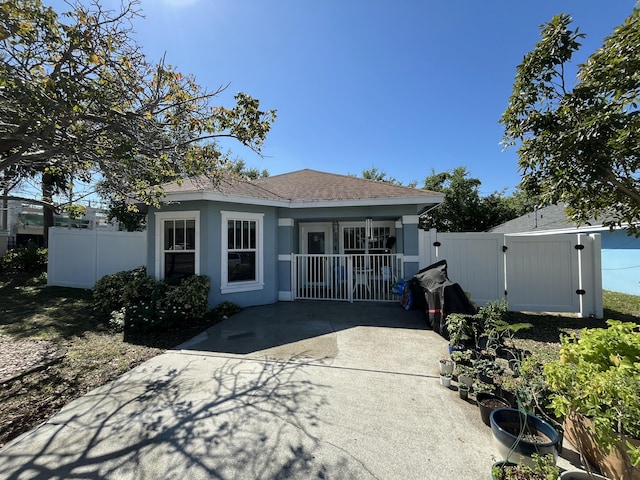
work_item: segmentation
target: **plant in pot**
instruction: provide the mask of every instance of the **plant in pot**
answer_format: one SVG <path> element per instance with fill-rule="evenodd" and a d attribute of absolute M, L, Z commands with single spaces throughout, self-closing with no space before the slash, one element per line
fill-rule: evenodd
<path fill-rule="evenodd" d="M 464 349 L 464 347 L 473 337 L 472 315 L 453 313 L 446 316 L 446 326 L 452 351 Z"/>
<path fill-rule="evenodd" d="M 492 359 L 485 358 L 481 358 L 472 362 L 473 367 L 476 372 L 477 376 L 479 380 L 485 383 L 494 383 L 495 378 L 503 373 L 504 369 L 496 360 Z"/>
<path fill-rule="evenodd" d="M 504 300 L 498 300 L 489 302 L 476 313 L 473 318 L 474 334 L 476 348 L 486 351 L 495 355 L 500 349 L 510 350 L 515 353 L 518 352 L 514 341 L 516 333 L 525 329 L 531 328 L 533 324 L 527 323 L 509 323 L 508 301 Z"/>
<path fill-rule="evenodd" d="M 453 360 L 444 358 L 443 358 L 439 360 L 439 369 L 440 373 L 453 373 L 454 368 L 454 364 Z"/>
<path fill-rule="evenodd" d="M 485 425 L 490 426 L 490 415 L 492 411 L 498 408 L 510 408 L 511 404 L 508 400 L 493 393 L 489 390 L 484 390 L 482 387 L 488 385 L 487 384 L 479 383 L 474 384 L 474 390 L 476 393 L 476 402 L 479 408 L 482 420 Z"/>
<path fill-rule="evenodd" d="M 457 365 L 464 365 L 471 366 L 472 361 L 473 357 L 473 350 L 469 349 L 463 350 L 456 350 L 451 353 L 451 358 L 455 363 Z"/>
<path fill-rule="evenodd" d="M 451 383 L 451 379 L 452 375 L 451 373 L 441 373 L 440 376 L 440 382 L 443 386 L 448 387 L 450 387 Z"/>
<path fill-rule="evenodd" d="M 520 464 L 507 461 L 502 461 L 494 463 L 492 467 L 492 480 L 557 480 L 561 470 L 555 464 L 555 460 L 554 456 L 549 454 L 545 455 L 532 454 L 532 464 Z"/>
<path fill-rule="evenodd" d="M 492 480 L 557 480 L 561 470 L 555 464 L 555 460 L 554 456 L 549 454 L 543 455 L 534 454 L 532 457 L 533 465 L 516 463 L 504 461 L 494 463 L 492 467 Z"/>
<path fill-rule="evenodd" d="M 587 461 L 595 465 L 608 477 L 640 480 L 640 325 L 633 323 L 607 320 L 608 328 L 584 329 L 579 338 L 575 336 L 563 337 L 561 343 L 560 360 L 548 363 L 544 368 L 545 377 L 551 391 L 551 404 L 557 416 L 565 416 L 565 435 L 577 448 Z"/>
<path fill-rule="evenodd" d="M 461 383 L 459 383 L 458 387 L 459 397 L 464 400 L 467 400 L 469 394 L 470 388 L 467 384 Z"/>
<path fill-rule="evenodd" d="M 456 373 L 458 382 L 465 385 L 470 389 L 472 388 L 474 379 L 476 372 L 473 367 L 462 364 L 456 364 L 455 369 Z"/>
<path fill-rule="evenodd" d="M 554 459 L 554 464 L 558 453 L 558 445 L 560 441 L 560 435 L 554 427 L 539 417 L 518 409 L 508 408 L 499 408 L 493 410 L 490 415 L 490 425 L 495 442 L 504 458 L 519 463 L 534 465 L 533 454 L 551 454 Z"/>

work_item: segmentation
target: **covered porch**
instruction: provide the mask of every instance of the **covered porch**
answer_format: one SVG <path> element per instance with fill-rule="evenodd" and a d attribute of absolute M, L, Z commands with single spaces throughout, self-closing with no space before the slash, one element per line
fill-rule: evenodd
<path fill-rule="evenodd" d="M 310 221 L 300 220 L 292 223 L 290 231 L 297 237 L 291 244 L 293 252 L 280 260 L 289 260 L 290 300 L 327 300 L 351 302 L 360 301 L 390 302 L 399 301 L 399 297 L 391 292 L 394 283 L 405 276 L 406 260 L 415 261 L 405 253 L 415 247 L 405 241 L 407 228 L 411 229 L 417 227 L 417 218 L 412 216 L 395 219 L 366 217 L 324 221 Z M 409 239 L 416 238 L 410 234 Z"/>

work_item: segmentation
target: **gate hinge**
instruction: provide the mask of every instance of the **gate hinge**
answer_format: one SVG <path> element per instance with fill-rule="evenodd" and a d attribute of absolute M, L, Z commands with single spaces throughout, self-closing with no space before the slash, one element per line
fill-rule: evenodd
<path fill-rule="evenodd" d="M 576 294 L 581 295 L 587 294 L 585 293 L 587 292 L 583 289 L 578 289 L 577 291 L 576 289 Z"/>
<path fill-rule="evenodd" d="M 502 246 L 502 251 L 505 252 L 508 250 L 508 247 L 505 245 Z"/>
<path fill-rule="evenodd" d="M 586 247 L 584 245 L 580 244 L 576 245 L 573 247 L 577 250 L 582 250 Z"/>
<path fill-rule="evenodd" d="M 440 245 L 442 244 L 438 241 L 434 241 L 436 242 L 433 242 L 433 246 L 436 247 L 442 246 Z"/>

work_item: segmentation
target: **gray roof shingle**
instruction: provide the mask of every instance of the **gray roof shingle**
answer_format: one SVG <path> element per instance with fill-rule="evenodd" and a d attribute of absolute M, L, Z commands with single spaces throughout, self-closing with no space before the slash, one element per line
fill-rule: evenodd
<path fill-rule="evenodd" d="M 495 233 L 527 233 L 543 231 L 574 229 L 578 228 L 578 225 L 568 220 L 565 211 L 565 205 L 561 203 L 560 204 L 543 207 L 497 226 L 488 231 Z M 591 226 L 601 226 L 602 222 L 594 220 L 590 224 L 580 226 L 580 228 L 588 229 Z"/>
<path fill-rule="evenodd" d="M 186 193 L 205 192 L 267 200 L 275 200 L 297 202 L 315 202 L 326 201 L 406 199 L 412 203 L 439 203 L 442 199 L 442 194 L 431 191 L 349 176 L 304 169 L 299 171 L 252 180 L 245 180 L 227 173 L 216 183 L 208 179 L 194 180 L 186 180 L 180 185 L 173 183 L 163 186 L 167 195 Z"/>

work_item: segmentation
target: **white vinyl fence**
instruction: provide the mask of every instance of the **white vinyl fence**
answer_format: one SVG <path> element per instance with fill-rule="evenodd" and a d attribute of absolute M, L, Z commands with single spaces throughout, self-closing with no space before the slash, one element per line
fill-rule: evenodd
<path fill-rule="evenodd" d="M 603 317 L 602 297 L 601 244 L 600 234 L 512 235 L 485 233 L 441 233 L 431 230 L 423 232 L 420 241 L 420 267 L 423 268 L 440 260 L 447 260 L 449 279 L 458 284 L 469 293 L 473 301 L 481 307 L 490 301 L 504 299 L 508 301 L 510 310 L 519 311 L 572 313 L 584 318 L 590 316 Z"/>
<path fill-rule="evenodd" d="M 50 228 L 49 233 L 47 285 L 83 288 L 92 288 L 97 280 L 105 275 L 133 269 L 146 264 L 146 232 L 123 232 L 115 231 L 56 228 Z"/>

